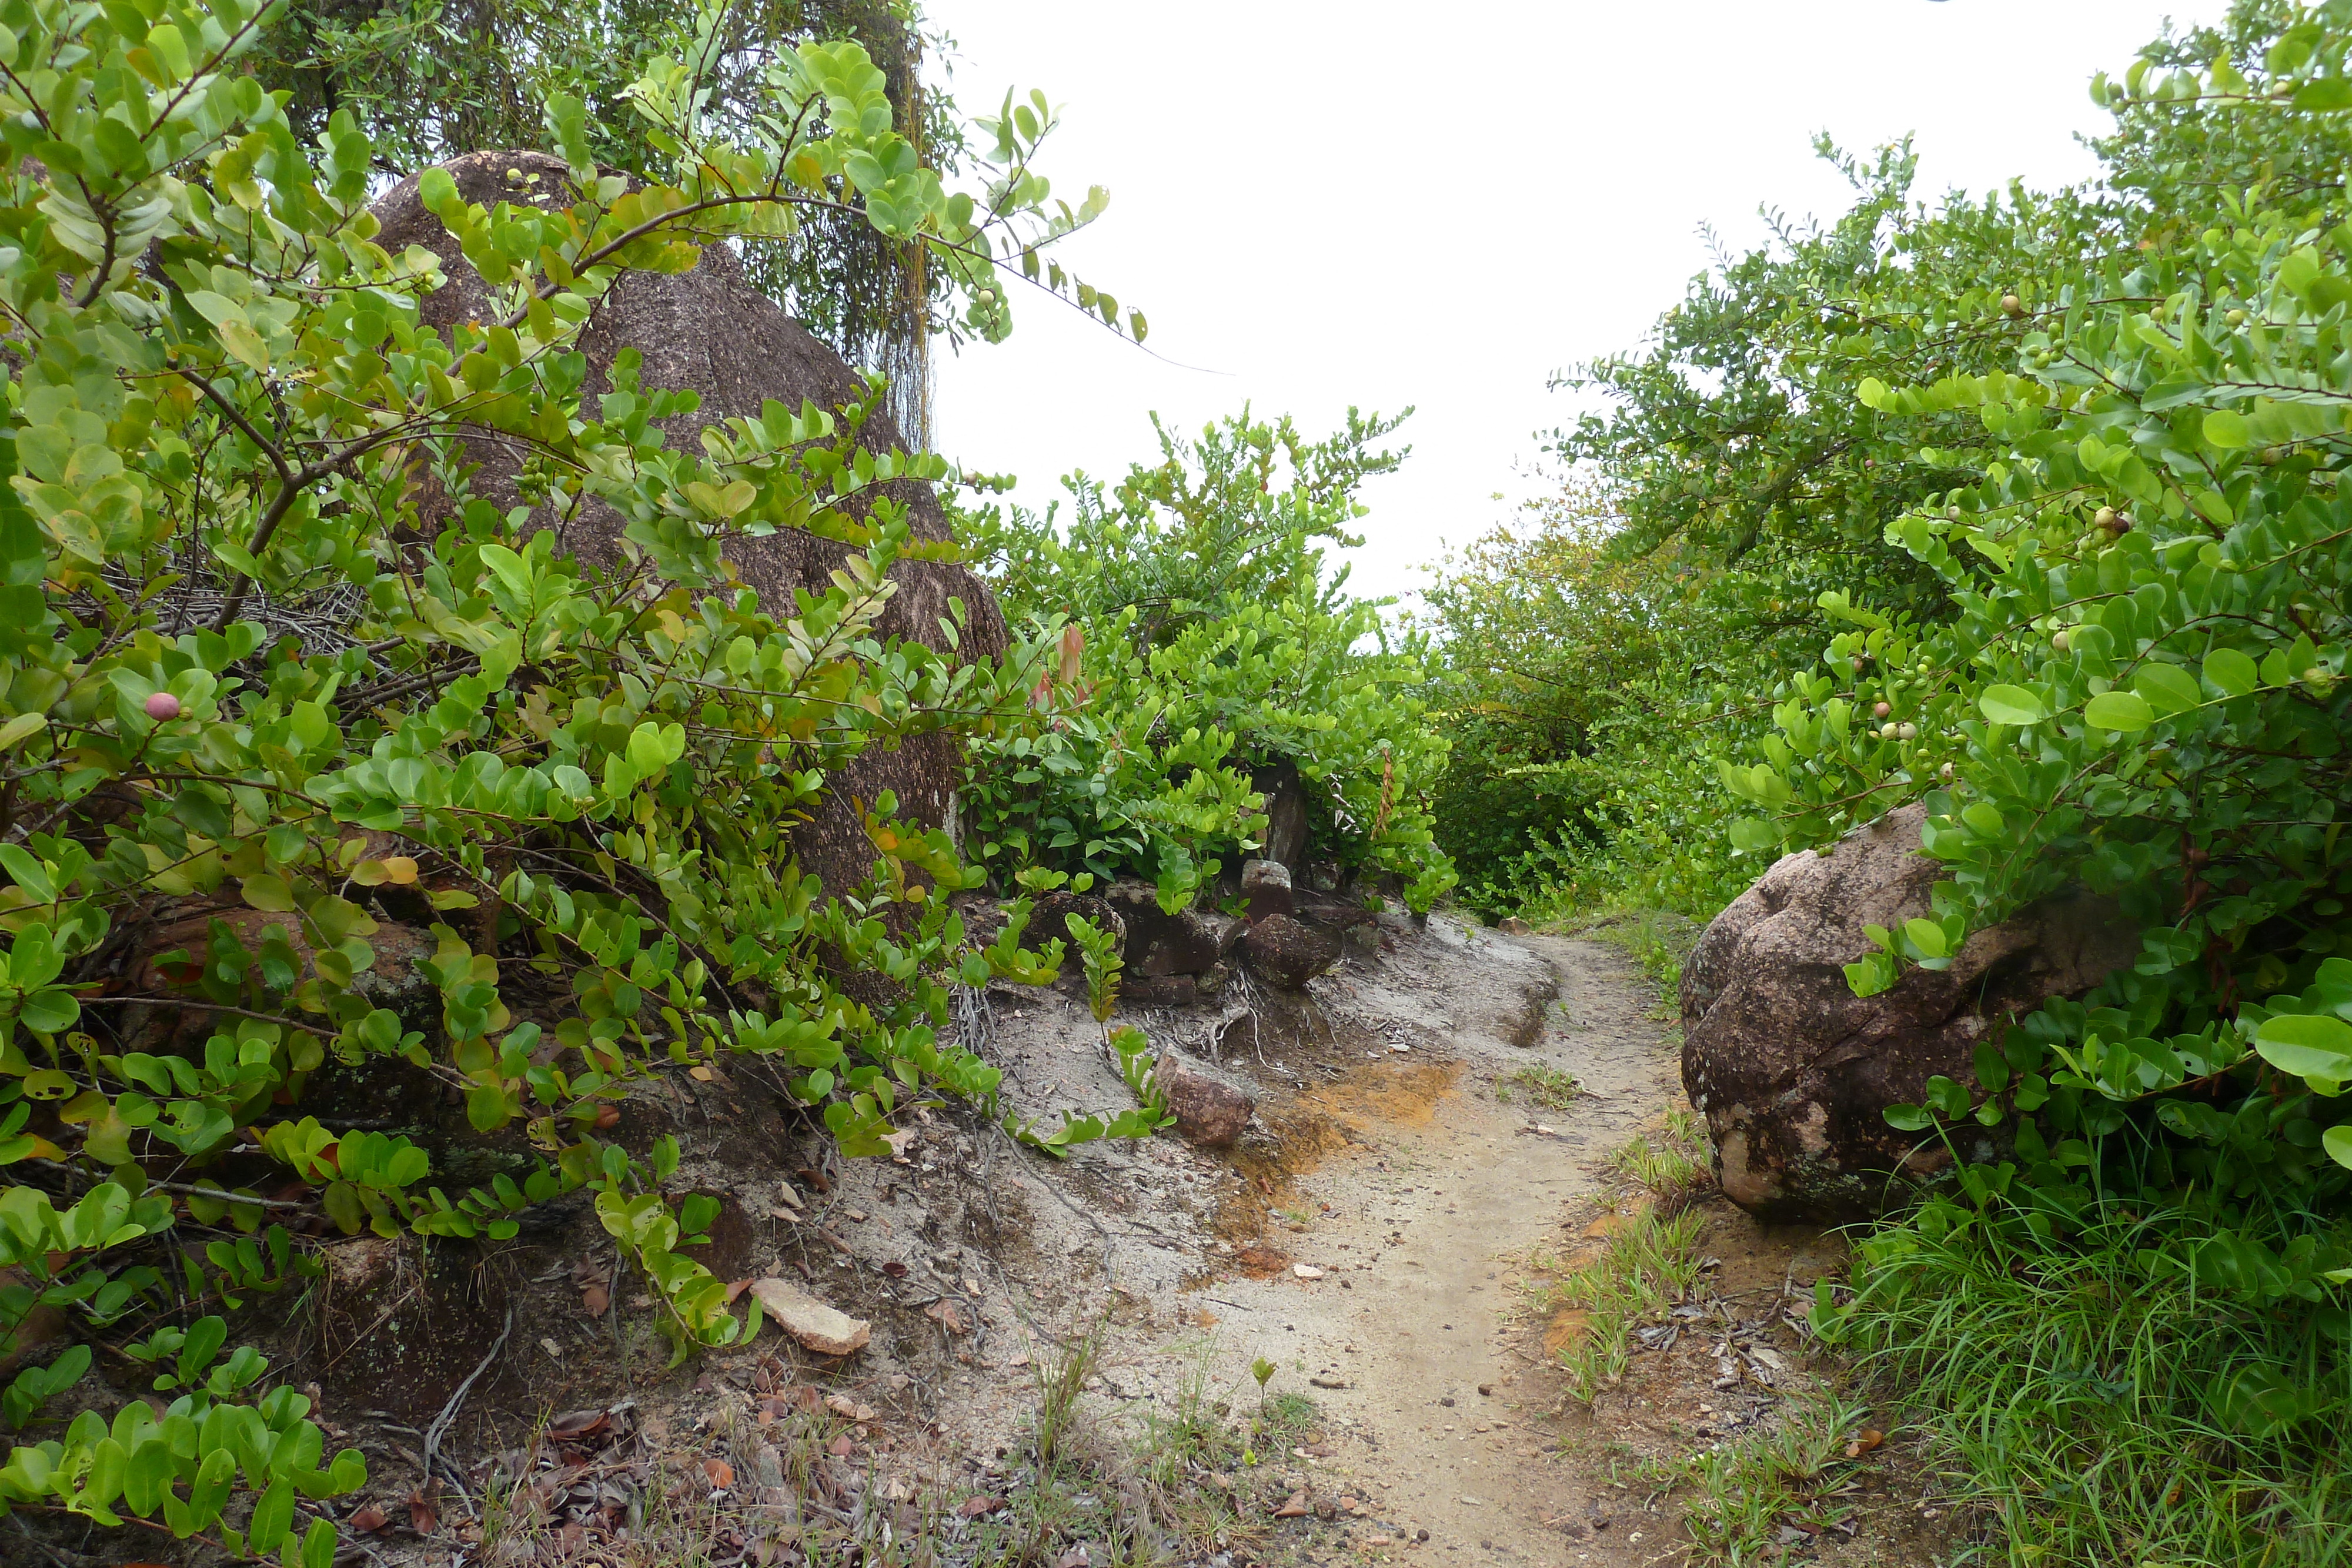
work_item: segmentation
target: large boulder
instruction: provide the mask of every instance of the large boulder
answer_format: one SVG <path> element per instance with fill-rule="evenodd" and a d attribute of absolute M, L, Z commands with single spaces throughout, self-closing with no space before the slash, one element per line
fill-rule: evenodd
<path fill-rule="evenodd" d="M 1872 950 L 1864 928 L 1927 915 L 1942 866 L 1917 850 L 1925 808 L 1912 805 L 1852 833 L 1826 851 L 1786 855 L 1707 926 L 1683 972 L 1684 1087 L 1708 1120 L 1722 1190 L 1743 1207 L 1769 1221 L 1842 1221 L 1875 1214 L 1950 1161 L 1942 1140 L 1899 1133 L 1884 1119 L 1890 1104 L 1921 1103 L 1934 1075 L 1972 1084 L 1977 1043 L 2055 997 L 2076 998 L 2137 956 L 2138 930 L 2109 904 L 2081 891 L 2056 895 L 1970 937 L 1947 970 L 1906 969 L 1892 988 L 1866 998 L 1853 995 L 1843 969 Z M 1991 1136 L 1969 1124 L 1969 1158 L 1998 1154 Z"/>
<path fill-rule="evenodd" d="M 691 389 L 701 396 L 699 411 L 669 420 L 665 440 L 676 451 L 695 451 L 702 428 L 730 416 L 757 416 L 772 397 L 797 410 L 805 400 L 833 410 L 861 395 L 858 376 L 837 354 L 750 284 L 732 249 L 714 243 L 691 271 L 676 275 L 629 273 L 604 297 L 578 342 L 588 361 L 587 393 L 604 392 L 616 354 L 630 347 L 642 354 L 640 385 L 648 390 Z M 845 891 L 866 876 L 877 856 L 854 804 L 893 789 L 902 816 L 935 828 L 950 823 L 960 762 L 953 737 L 937 732 L 864 754 L 836 775 L 816 816 L 793 833 L 800 861 L 832 891 Z M 963 565 L 902 560 L 890 572 L 898 588 L 878 624 L 879 632 L 950 650 L 940 625 L 960 598 L 969 617 L 956 645 L 963 657 L 1000 655 L 1010 645 L 1005 623 L 986 586 Z M 439 255 L 448 284 L 422 302 L 423 320 L 438 329 L 488 315 L 490 296 L 444 226 L 422 204 L 416 174 L 389 189 L 371 209 L 382 226 L 377 242 L 394 253 L 416 244 Z M 730 543 L 727 558 L 772 613 L 790 614 L 794 589 L 824 590 L 849 549 L 798 529 Z M 468 203 L 554 206 L 572 201 L 568 172 L 560 160 L 535 152 L 491 151 L 466 154 L 444 165 Z M 520 455 L 505 438 L 469 440 L 476 492 L 504 509 L 516 504 Z M 584 559 L 608 568 L 620 562 L 621 517 L 597 504 L 565 526 L 564 541 Z M 916 537 L 936 542 L 951 537 L 945 512 L 928 486 L 910 483 L 896 487 Z M 879 452 L 901 444 L 888 413 L 877 409 L 856 436 L 861 445 Z M 437 520 L 433 496 L 423 507 L 427 527 Z"/>

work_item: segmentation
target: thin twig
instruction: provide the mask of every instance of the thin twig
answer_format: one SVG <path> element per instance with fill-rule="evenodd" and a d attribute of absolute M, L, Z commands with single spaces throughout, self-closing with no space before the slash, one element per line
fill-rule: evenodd
<path fill-rule="evenodd" d="M 456 1389 L 446 1405 L 425 1431 L 423 1443 L 425 1479 L 429 1482 L 438 1458 L 438 1444 L 473 1385 L 501 1354 L 513 1327 L 514 1306 L 510 1296 L 501 1333 L 479 1364 Z M 470 1510 L 472 1498 L 454 1464 L 444 1467 L 446 1475 Z"/>

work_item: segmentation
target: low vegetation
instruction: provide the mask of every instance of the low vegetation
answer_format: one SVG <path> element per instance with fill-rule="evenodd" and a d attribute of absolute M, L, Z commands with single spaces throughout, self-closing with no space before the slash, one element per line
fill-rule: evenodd
<path fill-rule="evenodd" d="M 2023 1565 L 2342 1562 L 2352 1275 L 2352 1 L 2239 0 L 2090 84 L 2112 120 L 2084 184 L 1918 200 L 1910 147 L 1823 152 L 1853 184 L 1851 210 L 1716 267 L 1640 348 L 1575 373 L 1599 398 L 1553 444 L 1560 487 L 1447 561 L 1415 614 L 1349 593 L 1339 565 L 1401 420 L 1358 414 L 1320 440 L 1244 409 L 1043 515 L 988 500 L 998 482 L 864 439 L 886 408 L 921 443 L 923 343 L 1002 340 L 1017 280 L 1138 342 L 1148 322 L 1057 258 L 1108 198 L 1060 199 L 1035 166 L 1055 120 L 1042 95 L 972 118 L 919 89 L 920 16 L 877 0 L 603 18 L 538 7 L 412 25 L 241 0 L 0 1 L 0 1508 L 328 1568 L 366 1465 L 252 1342 L 256 1305 L 300 1299 L 331 1236 L 497 1246 L 575 1193 L 633 1273 L 673 1360 L 749 1343 L 761 1314 L 699 1260 L 721 1208 L 682 1179 L 678 1140 L 613 1132 L 632 1095 L 740 1060 L 845 1155 L 887 1155 L 910 1106 L 953 1105 L 1045 1156 L 1168 1119 L 1142 1035 L 1111 1023 L 1123 975 L 1105 926 L 1078 915 L 1028 946 L 1029 895 L 1139 877 L 1169 913 L 1212 905 L 1295 807 L 1320 893 L 1542 920 L 1620 942 L 1670 998 L 1695 931 L 1773 861 L 1916 802 L 1945 877 L 1930 911 L 1872 936 L 1846 978 L 1872 996 L 2055 889 L 2087 886 L 2138 926 L 2139 957 L 2085 997 L 2000 1020 L 1969 1066 L 1888 1118 L 1925 1142 L 1992 1131 L 1998 1154 L 1857 1235 L 1852 1274 L 1820 1287 L 1813 1325 L 1917 1426 L 1987 1549 Z M 1208 1372 L 1132 1434 L 1086 1417 L 1097 1338 L 1081 1333 L 1045 1360 L 1020 1482 L 990 1506 L 820 1548 L 915 1563 L 934 1533 L 1010 1564 L 1084 1536 L 1110 1562 L 1243 1541 L 1263 1520 L 1248 1475 L 1315 1418 L 1287 1393 L 1212 1396 Z M 591 396 L 583 329 L 626 276 L 681 272 L 719 245 L 882 377 L 838 408 L 768 406 L 666 444 L 696 394 L 644 384 L 633 352 Z M 1613 1173 L 1643 1191 L 1542 1303 L 1579 1326 L 1563 1365 L 1589 1403 L 1697 1282 L 1704 1137 L 1686 1114 L 1616 1152 Z M 1674 1471 L 1700 1553 L 1748 1563 L 1831 1524 L 1859 1415 L 1832 1400 Z M 1126 1092 L 1049 1133 L 1012 1113 L 957 1009 L 993 979 L 1043 983 L 1074 960 Z M 939 737 L 961 748 L 960 838 L 884 791 L 853 802 L 871 873 L 819 885 L 793 838 L 859 758 Z M 373 1070 L 409 1072 L 516 1153 L 507 1171 L 461 1181 L 426 1144 L 320 1109 Z M 935 646 L 881 634 L 896 568 L 968 552 L 1013 627 L 1003 657 L 961 657 L 975 607 L 953 605 Z M 401 171 L 488 289 L 481 314 L 436 329 L 424 307 L 457 264 L 384 246 L 369 202 Z M 430 160 L 473 136 L 547 150 L 569 171 L 565 204 L 470 203 Z M 784 529 L 843 552 L 841 568 L 783 603 L 745 589 L 726 549 Z M 699 1561 L 730 1526 L 687 1475 L 653 1477 L 669 1561 Z M 561 1528 L 512 1476 L 479 1521 L 520 1542 Z M 948 488 L 961 545 L 916 537 L 907 486 Z M 1559 1111 L 1580 1092 L 1567 1071 L 1523 1068 L 1496 1090 Z M 101 1354 L 155 1397 L 77 1397 Z M 1005 924 L 982 936 L 950 895 L 1004 894 Z M 587 559 L 567 529 L 610 516 L 612 559 Z M 510 494 L 484 480 L 486 446 L 520 454 Z M 154 1021 L 165 1003 L 207 1020 L 190 1040 Z"/>
<path fill-rule="evenodd" d="M 1883 1435 L 1865 1424 L 1869 1412 L 1829 1394 L 1818 1393 L 1786 1399 L 1768 1433 L 1717 1443 L 1674 1462 L 1653 1462 L 1638 1467 L 1638 1479 L 1654 1489 L 1653 1503 L 1676 1499 L 1692 1563 L 1734 1568 L 1789 1561 L 1792 1544 L 1838 1537 L 1853 1516 L 1853 1505 L 1844 1500 L 1863 1457 L 1883 1442 Z"/>
<path fill-rule="evenodd" d="M 2352 1415 L 2342 1348 L 2352 1166 L 2352 956 L 2342 738 L 2351 726 L 2345 418 L 2352 395 L 2336 361 L 2352 292 L 2352 212 L 2336 172 L 2352 141 L 2352 5 L 2240 0 L 2209 26 L 2171 30 L 2090 91 L 2113 121 L 2084 185 L 1916 200 L 1909 147 L 1829 155 L 1854 185 L 1853 209 L 1713 270 L 1639 350 L 1578 372 L 1604 399 L 1557 443 L 1570 482 L 1454 559 L 1429 600 L 1445 711 L 1469 742 L 1440 789 L 1483 809 L 1446 814 L 1470 902 L 1542 915 L 1639 907 L 1709 917 L 1779 853 L 1821 844 L 1904 803 L 1925 806 L 1922 849 L 1948 868 L 1932 910 L 1874 938 L 1847 977 L 1862 996 L 1948 962 L 1970 934 L 2070 883 L 2112 898 L 2141 929 L 2140 958 L 2087 996 L 2004 1021 L 1973 1064 L 1888 1119 L 1927 1141 L 1999 1128 L 2001 1154 L 1869 1235 L 1823 1320 L 1924 1414 L 1995 1550 L 2021 1564 L 2324 1560 Z"/>
<path fill-rule="evenodd" d="M 1574 1103 L 1583 1091 L 1576 1077 L 1561 1069 L 1540 1063 L 1529 1063 L 1498 1078 L 1495 1088 L 1497 1100 L 1507 1103 L 1520 1096 L 1536 1106 L 1560 1111 Z"/>

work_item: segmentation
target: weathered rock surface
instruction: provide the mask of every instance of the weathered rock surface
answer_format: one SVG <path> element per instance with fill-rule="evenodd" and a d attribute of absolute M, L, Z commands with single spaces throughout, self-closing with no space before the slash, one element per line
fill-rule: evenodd
<path fill-rule="evenodd" d="M 394 1419 L 423 1427 L 437 1415 L 469 1376 L 483 1372 L 470 1396 L 486 1402 L 522 1395 L 524 1357 L 489 1355 L 506 1334 L 512 1281 L 502 1271 L 453 1266 L 417 1237 L 364 1237 L 332 1242 L 322 1250 L 316 1322 L 318 1377 L 331 1408 L 373 1408 L 390 1412 Z"/>
<path fill-rule="evenodd" d="M 1058 938 L 1066 944 L 1065 977 L 1079 965 L 1080 951 L 1067 924 L 1072 916 L 1079 917 L 1111 934 L 1123 959 L 1128 952 L 1129 929 L 1121 915 L 1105 898 L 1059 889 L 1036 899 L 1023 944 L 1034 950 L 1045 943 Z"/>
<path fill-rule="evenodd" d="M 1160 906 L 1156 887 L 1140 882 L 1121 881 L 1106 889 L 1105 899 L 1119 915 L 1127 933 L 1124 958 L 1129 976 L 1171 977 L 1204 973 L 1221 957 L 1221 928 L 1195 909 L 1184 908 L 1171 915 Z"/>
<path fill-rule="evenodd" d="M 1253 859 L 1244 862 L 1241 871 L 1240 894 L 1246 903 L 1249 918 L 1254 922 L 1269 915 L 1294 915 L 1297 907 L 1292 875 L 1284 864 L 1272 859 Z"/>
<path fill-rule="evenodd" d="M 1341 943 L 1338 936 L 1308 926 L 1288 915 L 1275 914 L 1253 920 L 1238 945 L 1243 960 L 1254 976 L 1281 989 L 1301 990 L 1309 979 L 1329 968 L 1341 956 Z"/>
<path fill-rule="evenodd" d="M 1190 1007 L 1201 999 L 1200 977 L 1191 974 L 1155 976 L 1129 971 L 1121 977 L 1120 998 L 1125 1005 L 1136 1007 Z"/>
<path fill-rule="evenodd" d="M 1685 1092 L 1708 1119 L 1722 1190 L 1743 1207 L 1772 1222 L 1850 1219 L 1873 1214 L 1949 1161 L 1942 1143 L 1895 1131 L 1883 1117 L 1888 1105 L 1921 1103 L 1933 1075 L 1973 1083 L 1976 1044 L 2052 998 L 2078 996 L 2137 956 L 2138 929 L 2105 902 L 2082 893 L 2056 896 L 1970 937 L 1948 970 L 1906 969 L 1891 989 L 1868 998 L 1853 996 L 1843 969 L 1872 950 L 1864 929 L 1928 914 L 1941 865 L 1917 851 L 1924 809 L 1914 805 L 1846 836 L 1827 853 L 1804 851 L 1783 858 L 1708 925 L 1683 972 L 1683 1071 Z"/>
<path fill-rule="evenodd" d="M 847 1356 L 865 1347 L 871 1339 L 870 1322 L 852 1318 L 782 1279 L 771 1277 L 754 1281 L 749 1288 L 779 1328 L 810 1351 L 828 1356 Z"/>
<path fill-rule="evenodd" d="M 577 344 L 588 361 L 588 402 L 608 388 L 614 358 L 626 347 L 640 351 L 645 390 L 691 389 L 701 396 L 700 409 L 668 420 L 664 440 L 675 451 L 698 451 L 700 430 L 730 416 L 756 417 L 771 397 L 796 410 L 807 400 L 830 411 L 862 394 L 855 371 L 748 281 L 730 249 L 714 244 L 693 270 L 677 275 L 630 273 L 602 300 Z M 802 864 L 831 891 L 845 891 L 865 878 L 876 856 L 854 802 L 870 803 L 886 789 L 896 791 L 900 816 L 936 828 L 947 823 L 961 768 L 953 737 L 938 732 L 861 754 L 837 774 L 814 818 L 793 831 Z M 901 561 L 889 573 L 898 588 L 877 624 L 878 632 L 950 650 L 940 625 L 959 598 L 969 617 L 955 647 L 962 658 L 999 655 L 1010 645 L 1002 614 L 982 581 L 959 563 Z M 418 244 L 440 256 L 447 285 L 421 301 L 422 320 L 436 329 L 490 315 L 490 296 L 442 224 L 421 204 L 418 175 L 410 175 L 373 204 L 381 244 L 394 253 Z M 772 613 L 790 613 L 794 589 L 824 590 L 849 549 L 796 528 L 729 543 L 727 558 Z M 443 164 L 467 202 L 549 207 L 569 203 L 568 175 L 561 161 L 537 152 L 491 151 L 466 154 Z M 520 454 L 503 437 L 468 442 L 476 492 L 503 510 L 516 504 Z M 589 505 L 563 530 L 564 542 L 589 562 L 610 568 L 620 561 L 621 517 L 603 505 Z M 946 514 L 928 486 L 910 483 L 893 487 L 918 539 L 950 538 Z M 877 410 L 856 437 L 868 450 L 886 450 L 902 442 L 887 412 Z M 427 496 L 422 507 L 428 528 L 436 521 L 436 496 Z"/>
<path fill-rule="evenodd" d="M 1255 1111 L 1255 1100 L 1241 1089 L 1184 1062 L 1171 1051 L 1161 1056 L 1155 1070 L 1157 1082 L 1166 1094 L 1181 1136 L 1197 1145 L 1220 1148 L 1232 1146 L 1246 1127 Z"/>
<path fill-rule="evenodd" d="M 1296 879 L 1306 872 L 1309 831 L 1304 783 L 1295 762 L 1286 758 L 1253 768 L 1251 778 L 1252 787 L 1264 797 L 1268 821 L 1261 852 L 1264 858 L 1283 864 Z"/>

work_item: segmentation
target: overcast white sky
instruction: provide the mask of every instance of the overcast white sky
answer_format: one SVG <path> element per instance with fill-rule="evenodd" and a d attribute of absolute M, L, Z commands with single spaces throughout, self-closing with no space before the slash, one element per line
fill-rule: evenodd
<path fill-rule="evenodd" d="M 928 11 L 958 42 L 951 85 L 967 113 L 994 106 L 1007 86 L 1043 88 L 1065 115 L 1043 167 L 1074 200 L 1092 183 L 1110 188 L 1108 214 L 1066 247 L 1075 269 L 1149 314 L 1153 359 L 1037 297 L 1020 300 L 1012 340 L 941 358 L 938 402 L 940 447 L 968 467 L 1020 476 L 1019 497 L 1041 505 L 1074 466 L 1110 478 L 1155 452 L 1147 414 L 1156 409 L 1188 431 L 1247 402 L 1321 434 L 1352 404 L 1388 413 L 1414 404 L 1404 469 L 1371 485 L 1352 586 L 1364 592 L 1407 593 L 1444 547 L 1476 536 L 1529 491 L 1538 435 L 1570 416 L 1573 394 L 1545 390 L 1551 372 L 1633 344 L 1706 261 L 1703 225 L 1743 246 L 1762 238 L 1759 206 L 1826 216 L 1845 205 L 1843 182 L 1809 149 L 1817 130 L 1857 149 L 1916 132 L 1925 192 L 2082 178 L 2092 165 L 2074 136 L 2103 124 L 2085 90 L 2095 69 L 2119 70 L 2169 15 L 2187 22 L 2217 18 L 2226 0 L 1560 0 L 1397 5 L 1380 0 L 929 0 Z"/>

